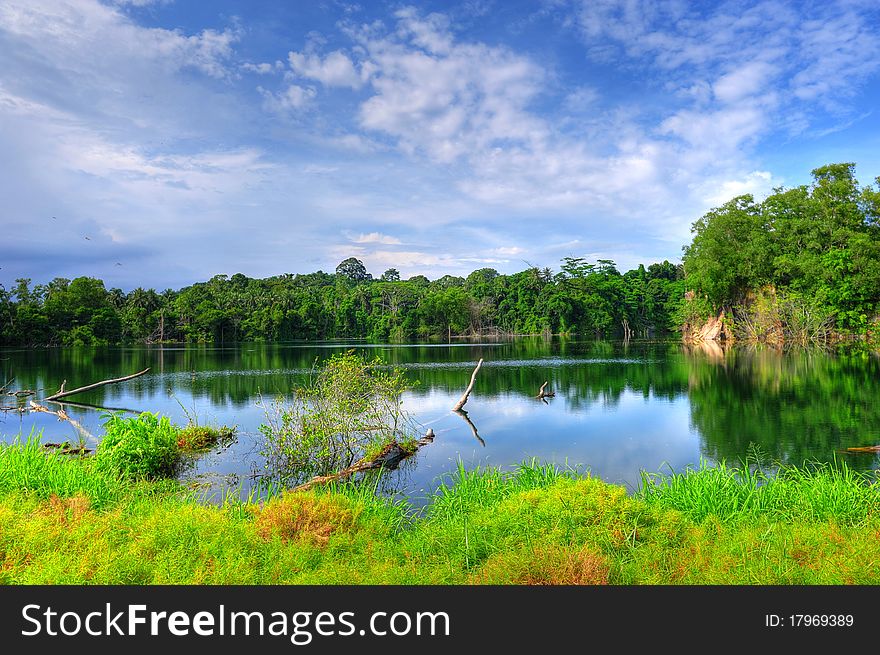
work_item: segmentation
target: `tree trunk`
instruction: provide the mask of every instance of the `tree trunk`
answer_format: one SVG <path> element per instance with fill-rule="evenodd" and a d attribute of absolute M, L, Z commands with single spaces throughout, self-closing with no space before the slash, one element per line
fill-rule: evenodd
<path fill-rule="evenodd" d="M 147 368 L 137 373 L 127 376 L 119 378 L 106 380 L 81 387 L 68 391 L 64 391 L 66 379 L 58 393 L 46 397 L 44 401 L 52 401 L 106 385 L 129 380 L 147 373 L 151 369 Z"/>

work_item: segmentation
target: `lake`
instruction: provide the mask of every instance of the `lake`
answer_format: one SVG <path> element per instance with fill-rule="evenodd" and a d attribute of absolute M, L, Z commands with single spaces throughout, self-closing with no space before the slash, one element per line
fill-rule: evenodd
<path fill-rule="evenodd" d="M 529 459 L 571 467 L 633 490 L 640 486 L 641 472 L 668 472 L 723 460 L 734 462 L 756 452 L 764 463 L 844 460 L 856 469 L 871 471 L 880 467 L 880 458 L 873 454 L 841 454 L 847 447 L 880 445 L 880 357 L 862 351 L 778 350 L 756 347 L 689 346 L 678 342 L 611 342 L 537 337 L 494 341 L 403 344 L 371 344 L 362 342 L 247 344 L 223 347 L 196 345 L 68 348 L 0 351 L 0 385 L 14 377 L 11 388 L 38 390 L 37 399 L 57 391 L 64 380 L 69 389 L 151 368 L 147 375 L 70 397 L 65 410 L 94 434 L 101 435 L 101 411 L 87 405 L 133 412 L 156 411 L 183 425 L 191 415 L 201 424 L 238 426 L 234 442 L 200 457 L 181 476 L 219 498 L 228 490 L 243 497 L 258 489 L 264 473 L 259 426 L 266 416 L 257 401 L 285 394 L 306 381 L 313 366 L 331 354 L 353 349 L 404 370 L 415 386 L 402 399 L 422 432 L 431 427 L 437 437 L 384 479 L 383 488 L 420 505 L 444 476 L 458 467 L 495 466 L 507 469 Z M 0 411 L 0 438 L 8 442 L 42 429 L 44 441 L 77 440 L 76 429 L 48 414 Z M 468 420 L 452 412 L 479 358 L 485 360 L 465 408 Z M 556 395 L 544 401 L 535 398 L 544 381 Z M 0 405 L 15 404 L 14 397 L 2 396 Z"/>

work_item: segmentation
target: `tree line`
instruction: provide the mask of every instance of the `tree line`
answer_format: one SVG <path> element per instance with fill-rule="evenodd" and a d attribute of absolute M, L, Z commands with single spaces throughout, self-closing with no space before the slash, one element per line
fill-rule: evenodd
<path fill-rule="evenodd" d="M 549 333 L 568 333 L 608 338 L 625 334 L 644 337 L 665 334 L 676 328 L 673 313 L 684 291 L 682 268 L 666 261 L 620 274 L 612 261 L 602 260 L 594 264 L 580 258 L 565 258 L 559 273 L 533 267 L 508 276 L 490 268 L 482 268 L 465 277 L 447 275 L 432 281 L 421 275 L 402 280 L 394 268 L 375 279 L 358 259 L 350 258 L 340 263 L 334 273 L 285 274 L 263 279 L 250 278 L 242 274 L 223 275 L 177 290 L 135 289 L 127 293 L 115 288 L 107 289 L 102 280 L 89 277 L 57 278 L 45 285 L 31 285 L 30 279 L 19 279 L 10 291 L 0 286 L 0 343 L 6 345 L 39 346 L 130 343 L 271 341 L 352 338 L 379 340 Z"/>
<path fill-rule="evenodd" d="M 813 338 L 830 332 L 864 334 L 876 327 L 880 294 L 880 184 L 860 188 L 853 163 L 831 164 L 812 170 L 812 183 L 788 189 L 778 188 L 760 203 L 751 195 L 739 195 L 693 222 L 693 241 L 684 247 L 680 266 L 666 261 L 620 273 L 612 260 L 565 257 L 556 271 L 534 267 L 509 275 L 484 267 L 464 277 L 447 275 L 431 281 L 422 274 L 403 280 L 393 267 L 375 279 L 357 258 L 344 259 L 332 273 L 284 274 L 263 279 L 223 274 L 178 290 L 135 289 L 126 293 L 92 277 L 56 278 L 46 285 L 19 278 L 10 290 L 0 285 L 0 345 L 37 346 L 128 343 L 273 341 L 349 338 L 392 340 L 549 333 L 601 338 L 662 336 L 726 311 L 729 336 L 761 341 Z"/>

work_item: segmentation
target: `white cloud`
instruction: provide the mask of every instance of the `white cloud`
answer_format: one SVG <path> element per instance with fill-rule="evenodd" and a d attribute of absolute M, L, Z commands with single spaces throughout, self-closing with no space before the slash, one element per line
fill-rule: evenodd
<path fill-rule="evenodd" d="M 268 75 L 283 70 L 284 64 L 279 61 L 272 63 L 264 62 L 257 64 L 249 63 L 249 62 L 241 64 L 241 69 L 259 75 Z"/>
<path fill-rule="evenodd" d="M 713 84 L 712 88 L 715 98 L 724 103 L 732 103 L 766 92 L 768 85 L 771 81 L 775 71 L 773 66 L 763 61 L 754 61 L 738 67 L 722 76 Z"/>
<path fill-rule="evenodd" d="M 801 100 L 814 100 L 837 109 L 840 105 L 835 96 L 844 98 L 852 95 L 861 83 L 880 69 L 880 35 L 877 30 L 876 20 L 872 23 L 852 11 L 835 12 L 830 10 L 827 15 L 817 19 L 804 21 L 798 35 L 798 48 L 802 64 L 791 80 L 791 88 L 794 95 Z"/>
<path fill-rule="evenodd" d="M 767 171 L 753 171 L 743 178 L 720 181 L 715 181 L 710 185 L 704 185 L 701 191 L 709 195 L 704 195 L 704 201 L 714 206 L 719 206 L 735 197 L 747 194 L 751 194 L 758 202 L 771 192 L 773 187 L 779 185 L 779 181 L 774 179 L 773 175 Z"/>
<path fill-rule="evenodd" d="M 401 244 L 400 239 L 377 232 L 372 232 L 367 234 L 362 233 L 356 236 L 348 237 L 355 243 L 370 243 L 388 245 L 397 245 Z"/>
<path fill-rule="evenodd" d="M 503 247 L 495 248 L 489 251 L 491 254 L 499 256 L 513 256 L 522 254 L 526 252 L 526 249 L 516 246 L 512 246 L 510 247 Z"/>
<path fill-rule="evenodd" d="M 289 52 L 288 59 L 291 69 L 299 76 L 317 81 L 328 87 L 349 87 L 353 89 L 359 88 L 364 82 L 361 76 L 355 69 L 353 62 L 346 54 L 337 50 L 322 58 L 318 55 L 294 52 Z"/>
<path fill-rule="evenodd" d="M 363 128 L 383 133 L 396 139 L 399 147 L 406 152 L 423 154 L 439 162 L 449 163 L 500 144 L 529 143 L 544 137 L 547 127 L 527 110 L 527 104 L 540 90 L 544 72 L 540 66 L 504 48 L 478 44 L 457 44 L 444 29 L 445 22 L 434 15 L 421 21 L 413 10 L 399 12 L 399 30 L 393 35 L 377 36 L 373 30 L 365 29 L 356 34 L 367 53 L 374 72 L 369 80 L 373 94 L 360 107 L 360 123 Z"/>
<path fill-rule="evenodd" d="M 315 89 L 311 87 L 302 87 L 292 84 L 278 93 L 274 93 L 261 87 L 257 87 L 257 91 L 262 95 L 264 102 L 264 107 L 270 111 L 280 113 L 302 110 L 311 104 L 316 95 Z"/>
<path fill-rule="evenodd" d="M 230 29 L 220 31 L 205 29 L 197 34 L 187 35 L 178 30 L 139 27 L 116 8 L 91 0 L 59 0 L 55 2 L 10 0 L 0 5 L 0 28 L 45 60 L 47 64 L 58 66 L 78 75 L 102 73 L 106 74 L 123 68 L 121 64 L 135 64 L 139 61 L 160 64 L 173 70 L 192 68 L 215 78 L 226 78 L 231 74 L 227 62 L 232 53 L 232 45 L 241 37 L 237 31 Z"/>
<path fill-rule="evenodd" d="M 660 132 L 677 136 L 695 148 L 707 153 L 714 150 L 716 156 L 721 153 L 725 155 L 735 152 L 744 142 L 760 133 L 764 127 L 765 115 L 758 106 L 744 104 L 710 111 L 682 110 L 666 119 L 660 124 Z"/>

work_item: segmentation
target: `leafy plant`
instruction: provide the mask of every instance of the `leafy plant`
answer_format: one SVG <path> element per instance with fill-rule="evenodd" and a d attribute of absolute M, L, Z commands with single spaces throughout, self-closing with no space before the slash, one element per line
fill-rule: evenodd
<path fill-rule="evenodd" d="M 101 416 L 106 419 L 104 423 L 105 435 L 96 451 L 96 462 L 99 470 L 114 472 L 124 477 L 145 478 L 156 478 L 173 475 L 178 459 L 178 431 L 168 418 L 144 411 L 137 417 L 124 418 L 121 414 L 108 413 Z"/>

